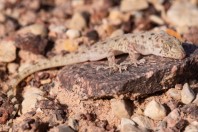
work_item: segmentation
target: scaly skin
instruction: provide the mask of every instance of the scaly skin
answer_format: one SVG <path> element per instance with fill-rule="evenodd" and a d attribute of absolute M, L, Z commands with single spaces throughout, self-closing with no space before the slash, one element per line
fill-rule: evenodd
<path fill-rule="evenodd" d="M 16 111 L 13 112 L 13 118 L 16 114 L 19 106 L 15 97 L 16 95 L 16 90 L 19 83 L 25 78 L 31 74 L 38 71 L 55 67 L 59 67 L 61 66 L 74 64 L 89 61 L 95 61 L 107 58 L 109 62 L 109 66 L 115 70 L 123 68 L 115 63 L 115 56 L 124 53 L 128 53 L 132 64 L 136 64 L 138 63 L 137 59 L 139 55 L 147 55 L 151 54 L 159 56 L 172 58 L 175 59 L 183 59 L 186 55 L 180 41 L 174 37 L 169 35 L 163 31 L 154 32 L 153 30 L 149 32 L 131 34 L 127 34 L 113 38 L 110 38 L 103 41 L 97 43 L 88 48 L 82 49 L 78 52 L 73 53 L 62 56 L 56 56 L 50 59 L 42 60 L 21 72 L 11 81 L 10 85 L 10 89 L 7 94 L 13 103 Z"/>

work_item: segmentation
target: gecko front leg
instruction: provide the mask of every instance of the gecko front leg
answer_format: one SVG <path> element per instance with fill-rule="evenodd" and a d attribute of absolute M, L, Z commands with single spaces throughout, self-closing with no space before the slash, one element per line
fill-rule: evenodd
<path fill-rule="evenodd" d="M 136 67 L 140 64 L 141 64 L 145 63 L 145 59 L 140 59 L 139 61 L 139 58 L 141 54 L 133 52 L 129 52 L 129 56 L 130 60 L 131 61 L 123 62 L 119 65 L 123 66 L 134 65 Z"/>
<path fill-rule="evenodd" d="M 127 48 L 125 49 L 127 49 L 127 53 L 129 54 L 130 61 L 124 62 L 123 62 L 120 64 L 121 66 L 126 65 L 124 66 L 133 65 L 137 67 L 139 64 L 145 63 L 145 59 L 141 59 L 139 60 L 141 54 L 138 52 L 136 50 L 134 46 L 136 45 L 134 44 L 128 44 Z"/>
<path fill-rule="evenodd" d="M 103 69 L 109 69 L 114 71 L 118 71 L 119 69 L 119 72 L 122 72 L 122 70 L 126 70 L 128 68 L 126 66 L 122 66 L 118 64 L 116 64 L 115 56 L 117 51 L 113 50 L 110 50 L 107 57 L 109 65 L 110 66 L 98 66 L 97 69 L 98 70 L 102 68 Z"/>

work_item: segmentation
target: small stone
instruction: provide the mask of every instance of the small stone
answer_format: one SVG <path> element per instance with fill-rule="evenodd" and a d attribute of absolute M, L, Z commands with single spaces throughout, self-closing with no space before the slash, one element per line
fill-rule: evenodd
<path fill-rule="evenodd" d="M 14 45 L 14 41 L 5 40 L 1 40 L 3 41 L 0 41 L 0 62 L 10 62 L 16 59 L 16 47 Z"/>
<path fill-rule="evenodd" d="M 198 94 L 197 94 L 193 102 L 195 104 L 198 106 Z"/>
<path fill-rule="evenodd" d="M 159 132 L 157 131 L 161 132 L 162 131 L 163 132 L 163 129 L 164 131 L 167 127 L 167 122 L 165 121 L 159 121 L 156 128 L 155 129 L 156 132 Z"/>
<path fill-rule="evenodd" d="M 120 8 L 120 10 L 125 12 L 133 10 L 136 11 L 136 10 L 140 10 L 148 8 L 148 6 L 149 6 L 147 1 L 145 0 L 137 0 L 139 1 L 133 0 L 122 0 Z"/>
<path fill-rule="evenodd" d="M 182 112 L 186 115 L 188 115 L 188 118 L 194 119 L 198 119 L 198 106 L 192 103 L 185 105 L 181 108 L 180 107 L 181 111 Z"/>
<path fill-rule="evenodd" d="M 196 121 L 193 122 L 185 128 L 184 132 L 198 132 L 198 122 Z"/>
<path fill-rule="evenodd" d="M 62 45 L 63 44 L 66 51 L 72 52 L 77 50 L 78 46 L 79 45 L 76 45 L 73 41 L 69 39 L 67 39 L 63 40 L 63 41 Z"/>
<path fill-rule="evenodd" d="M 172 88 L 167 91 L 167 95 L 173 98 L 174 99 L 179 101 L 180 99 L 181 101 L 181 90 L 175 89 L 176 88 Z"/>
<path fill-rule="evenodd" d="M 0 108 L 0 122 L 1 124 L 5 124 L 8 119 L 9 119 L 9 115 L 8 110 L 4 108 Z M 1 128 L 1 130 L 2 130 L 2 129 Z"/>
<path fill-rule="evenodd" d="M 196 6 L 192 4 L 186 0 L 182 0 L 184 1 L 178 1 L 174 2 L 170 8 L 167 12 L 167 17 L 168 21 L 170 21 L 173 25 L 180 26 L 198 26 L 198 11 L 197 6 Z"/>
<path fill-rule="evenodd" d="M 187 120 L 182 119 L 180 120 L 176 123 L 174 127 L 171 127 L 175 130 L 184 130 L 185 127 L 189 124 Z"/>
<path fill-rule="evenodd" d="M 40 89 L 33 87 L 28 87 L 30 86 L 26 87 L 23 95 L 24 101 L 23 99 L 22 106 L 22 112 L 23 114 L 29 112 L 33 110 L 31 109 L 34 109 L 36 104 L 38 100 L 44 99 L 43 95 L 44 95 L 43 91 L 40 90 Z"/>
<path fill-rule="evenodd" d="M 50 24 L 48 28 L 49 28 L 49 37 L 50 35 L 53 36 L 52 34 L 64 34 L 66 30 L 66 27 L 63 25 L 62 25 L 58 24 L 60 25 Z"/>
<path fill-rule="evenodd" d="M 17 69 L 19 68 L 19 65 L 15 63 L 10 63 L 7 65 L 8 71 L 8 72 L 12 74 L 17 73 Z"/>
<path fill-rule="evenodd" d="M 72 52 L 77 51 L 78 47 L 78 44 L 73 42 L 75 41 L 74 40 L 68 39 L 60 39 L 56 40 L 55 44 L 56 43 L 54 48 L 55 50 L 55 52 L 59 53 L 63 51 L 65 51 Z"/>
<path fill-rule="evenodd" d="M 49 78 L 50 79 L 41 80 L 40 83 L 43 84 L 47 84 L 51 83 L 52 80 Z"/>
<path fill-rule="evenodd" d="M 159 25 L 163 25 L 164 23 L 164 21 L 159 17 L 155 15 L 151 15 L 149 16 L 149 20 L 150 20 L 155 23 Z"/>
<path fill-rule="evenodd" d="M 116 30 L 112 33 L 110 37 L 114 37 L 123 35 L 124 33 L 124 31 L 120 29 L 119 29 L 117 30 Z"/>
<path fill-rule="evenodd" d="M 73 129 L 66 125 L 62 124 L 58 126 L 57 126 L 50 130 L 50 132 L 75 132 Z"/>
<path fill-rule="evenodd" d="M 189 27 L 187 33 L 186 31 L 183 35 L 183 38 L 189 42 L 190 42 L 198 46 L 198 27 L 196 26 L 192 26 L 194 27 Z"/>
<path fill-rule="evenodd" d="M 112 111 L 114 114 L 116 116 L 120 118 L 130 118 L 130 117 L 132 114 L 132 104 L 130 104 L 130 101 L 124 100 L 120 100 L 112 99 L 111 102 L 111 107 Z"/>
<path fill-rule="evenodd" d="M 178 101 L 174 99 L 170 99 L 167 103 L 166 101 L 166 105 L 171 109 L 169 110 L 174 110 L 176 108 L 181 104 L 180 101 Z"/>
<path fill-rule="evenodd" d="M 123 13 L 118 10 L 111 10 L 110 14 L 109 15 L 109 19 L 110 23 L 115 24 L 113 25 L 118 25 L 122 23 L 123 19 Z"/>
<path fill-rule="evenodd" d="M 37 15 L 34 11 L 28 10 L 22 14 L 21 15 L 18 19 L 19 24 L 23 26 L 30 25 L 28 24 L 35 23 L 37 16 Z"/>
<path fill-rule="evenodd" d="M 82 14 L 83 13 L 75 13 L 72 18 L 70 22 L 69 23 L 69 27 L 72 29 L 76 29 L 80 31 L 86 28 L 87 27 L 87 23 L 85 19 Z"/>
<path fill-rule="evenodd" d="M 69 118 L 68 123 L 68 124 L 73 130 L 78 131 L 79 127 L 78 121 L 75 119 Z"/>
<path fill-rule="evenodd" d="M 121 126 L 120 124 L 121 128 L 121 132 L 148 132 L 148 130 L 144 128 L 139 127 L 135 124 L 136 123 L 131 120 L 126 118 L 122 118 L 121 121 Z"/>
<path fill-rule="evenodd" d="M 29 51 L 35 54 L 44 54 L 46 46 L 47 46 L 47 39 L 44 39 L 46 38 L 39 36 L 41 35 L 36 35 L 32 33 L 26 33 L 28 34 L 24 34 L 18 35 L 15 39 L 15 43 L 16 47 L 20 48 L 21 49 Z"/>
<path fill-rule="evenodd" d="M 182 103 L 187 104 L 191 103 L 195 97 L 195 94 L 190 87 L 188 83 L 186 83 L 183 85 L 183 89 L 181 91 L 181 99 Z"/>
<path fill-rule="evenodd" d="M 86 36 L 90 39 L 88 40 L 98 41 L 99 39 L 99 35 L 97 31 L 96 30 L 92 30 L 88 32 L 87 31 Z"/>
<path fill-rule="evenodd" d="M 67 36 L 71 39 L 74 39 L 80 37 L 81 34 L 80 31 L 73 29 L 69 29 L 68 31 L 67 29 L 66 36 Z"/>
<path fill-rule="evenodd" d="M 42 24 L 34 24 L 32 25 L 31 25 L 24 27 L 17 32 L 19 34 L 24 34 L 31 33 L 35 35 L 39 35 L 43 37 L 47 36 L 47 28 Z"/>
<path fill-rule="evenodd" d="M 132 120 L 140 126 L 140 127 L 149 129 L 153 129 L 154 127 L 154 122 L 150 119 L 149 118 L 144 116 L 139 115 L 132 118 Z"/>
<path fill-rule="evenodd" d="M 144 111 L 144 115 L 149 117 L 154 120 L 162 120 L 166 115 L 166 110 L 164 106 L 154 100 L 152 100 L 152 101 L 148 103 Z"/>
<path fill-rule="evenodd" d="M 166 121 L 167 122 L 167 126 L 170 127 L 174 127 L 178 122 L 181 118 L 180 116 L 180 112 L 178 108 L 175 109 L 168 114 L 168 116 L 162 121 Z"/>
<path fill-rule="evenodd" d="M 175 89 L 181 90 L 183 86 L 182 84 L 176 84 L 175 87 Z"/>

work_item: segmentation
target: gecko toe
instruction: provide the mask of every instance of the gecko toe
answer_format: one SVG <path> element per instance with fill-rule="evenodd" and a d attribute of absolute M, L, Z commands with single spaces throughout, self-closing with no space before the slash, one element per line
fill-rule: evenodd
<path fill-rule="evenodd" d="M 97 71 L 101 69 L 106 69 L 104 70 L 110 69 L 111 72 L 119 71 L 121 73 L 124 69 L 124 71 L 127 70 L 127 66 L 126 65 L 122 66 L 124 65 L 113 64 L 115 65 L 107 66 L 98 66 L 96 69 Z"/>

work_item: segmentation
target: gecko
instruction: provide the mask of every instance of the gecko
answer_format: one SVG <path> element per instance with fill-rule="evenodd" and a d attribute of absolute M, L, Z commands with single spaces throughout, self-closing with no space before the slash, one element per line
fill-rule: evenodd
<path fill-rule="evenodd" d="M 181 59 L 185 58 L 186 54 L 182 46 L 182 42 L 173 36 L 171 36 L 161 29 L 160 31 L 151 31 L 135 33 L 130 33 L 100 41 L 94 44 L 87 48 L 81 50 L 77 52 L 73 52 L 62 56 L 55 56 L 49 59 L 44 59 L 40 61 L 25 69 L 13 78 L 10 83 L 10 87 L 7 93 L 8 98 L 10 99 L 14 106 L 14 110 L 11 117 L 12 120 L 17 113 L 19 108 L 19 104 L 17 102 L 16 95 L 17 87 L 21 81 L 31 74 L 38 71 L 51 68 L 58 67 L 80 63 L 90 61 L 97 61 L 102 59 L 107 58 L 109 63 L 109 67 L 114 70 L 118 70 L 122 69 L 121 65 L 116 64 L 115 60 L 115 56 L 125 53 L 129 54 L 130 61 L 129 63 L 137 65 L 138 63 L 138 59 L 140 55 L 150 55 L 150 54 L 158 56 L 171 58 L 176 59 Z M 7 121 L 10 122 L 12 121 Z"/>

